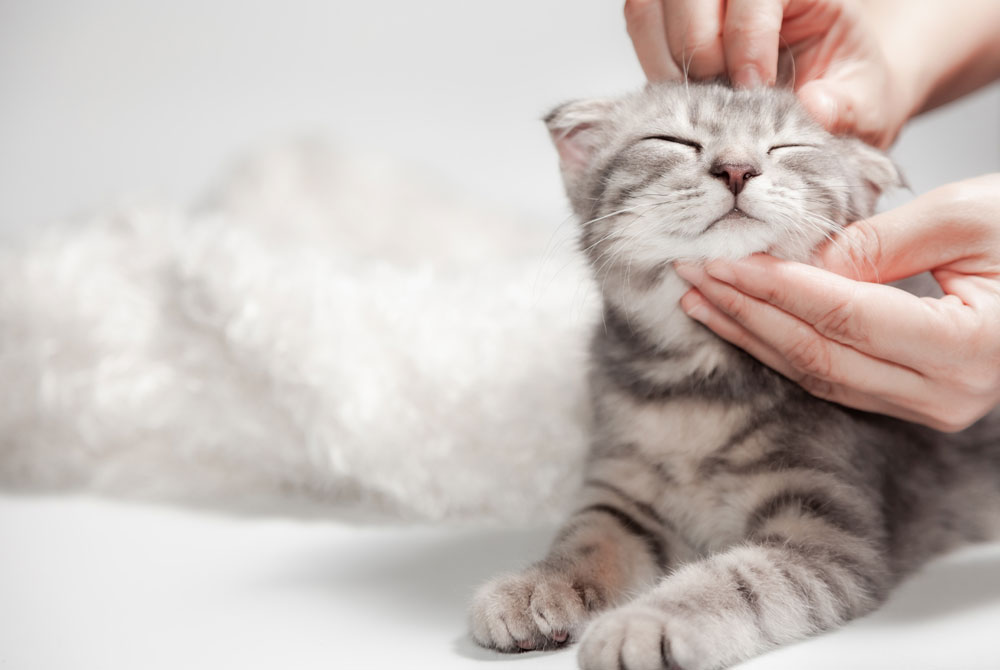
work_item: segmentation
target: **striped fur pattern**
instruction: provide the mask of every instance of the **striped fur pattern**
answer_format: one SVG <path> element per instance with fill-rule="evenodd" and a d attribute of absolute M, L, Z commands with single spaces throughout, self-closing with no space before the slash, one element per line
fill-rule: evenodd
<path fill-rule="evenodd" d="M 602 290 L 605 314 L 593 338 L 591 381 L 595 433 L 577 509 L 558 534 L 547 557 L 519 573 L 496 578 L 479 589 L 471 607 L 472 634 L 480 644 L 503 651 L 550 648 L 578 640 L 582 668 L 620 670 L 724 668 L 775 647 L 838 626 L 877 607 L 901 578 L 932 556 L 962 543 L 994 537 L 1000 530 L 1000 418 L 991 415 L 963 433 L 949 435 L 820 401 L 686 318 L 676 305 L 686 286 L 672 271 L 673 260 L 740 256 L 760 251 L 800 259 L 842 225 L 869 214 L 880 191 L 900 180 L 888 158 L 855 140 L 830 136 L 808 119 L 786 91 L 734 91 L 721 85 L 661 85 L 622 99 L 573 102 L 556 109 L 546 120 L 556 142 L 569 198 L 581 222 L 581 241 Z M 737 186 L 720 165 L 746 170 Z"/>

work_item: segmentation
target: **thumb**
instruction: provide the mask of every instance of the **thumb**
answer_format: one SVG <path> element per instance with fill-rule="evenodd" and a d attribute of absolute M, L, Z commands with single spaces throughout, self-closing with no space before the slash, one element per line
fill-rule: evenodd
<path fill-rule="evenodd" d="M 881 111 L 875 108 L 873 101 L 865 102 L 858 96 L 864 92 L 872 90 L 872 82 L 868 80 L 868 75 L 862 71 L 843 78 L 830 76 L 805 83 L 797 92 L 800 101 L 809 114 L 828 131 L 836 135 L 854 135 L 874 146 L 884 149 L 891 143 L 892 138 L 884 124 L 879 122 Z"/>
<path fill-rule="evenodd" d="M 859 105 L 857 98 L 858 90 L 865 90 L 861 87 L 864 82 L 826 78 L 814 80 L 802 85 L 798 92 L 799 98 L 806 110 L 819 124 L 835 135 L 856 135 L 870 144 L 882 146 L 871 128 L 865 128 L 858 114 Z"/>
<path fill-rule="evenodd" d="M 798 96 L 803 106 L 813 119 L 829 131 L 835 133 L 841 132 L 840 128 L 843 124 L 840 120 L 840 106 L 836 98 L 825 81 L 821 80 L 815 80 L 802 86 L 798 91 Z"/>
<path fill-rule="evenodd" d="M 950 207 L 952 186 L 934 190 L 900 207 L 856 222 L 848 226 L 835 238 L 821 248 L 814 261 L 819 267 L 857 280 L 881 283 L 894 281 L 939 268 L 968 257 L 984 244 L 981 233 L 975 222 L 956 215 Z"/>

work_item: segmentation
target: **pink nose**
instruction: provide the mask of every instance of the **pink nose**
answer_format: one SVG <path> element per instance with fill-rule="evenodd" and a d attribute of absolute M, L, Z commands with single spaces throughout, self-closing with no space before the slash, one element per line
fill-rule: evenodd
<path fill-rule="evenodd" d="M 746 181 L 753 177 L 759 176 L 760 173 L 755 166 L 748 164 L 714 163 L 709 171 L 711 175 L 723 181 L 730 190 L 735 194 L 739 194 L 744 188 Z"/>

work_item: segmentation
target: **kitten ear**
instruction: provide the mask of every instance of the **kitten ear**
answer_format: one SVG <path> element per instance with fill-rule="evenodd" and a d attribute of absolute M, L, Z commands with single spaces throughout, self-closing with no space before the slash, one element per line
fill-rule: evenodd
<path fill-rule="evenodd" d="M 856 138 L 845 138 L 841 141 L 846 142 L 847 154 L 854 164 L 855 170 L 869 191 L 870 206 L 874 207 L 875 202 L 882 193 L 888 190 L 900 187 L 908 187 L 898 168 L 888 155 Z"/>
<path fill-rule="evenodd" d="M 565 176 L 571 180 L 584 171 L 590 164 L 593 156 L 600 144 L 604 129 L 614 106 L 614 101 L 607 99 L 588 99 L 568 102 L 553 109 L 544 119 L 560 158 L 560 164 Z"/>

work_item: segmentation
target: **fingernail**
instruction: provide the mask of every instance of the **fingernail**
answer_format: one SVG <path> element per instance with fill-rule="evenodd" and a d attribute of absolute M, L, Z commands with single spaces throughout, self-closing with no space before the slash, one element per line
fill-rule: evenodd
<path fill-rule="evenodd" d="M 705 265 L 704 270 L 709 276 L 729 284 L 733 283 L 736 276 L 735 272 L 730 264 L 720 261 L 713 261 Z"/>
<path fill-rule="evenodd" d="M 708 311 L 701 296 L 697 291 L 692 290 L 685 293 L 681 300 L 680 304 L 683 310 L 689 317 L 703 323 L 707 319 Z"/>
<path fill-rule="evenodd" d="M 706 276 L 704 269 L 699 265 L 692 263 L 677 262 L 674 266 L 677 275 L 694 286 L 698 286 L 705 280 Z"/>

